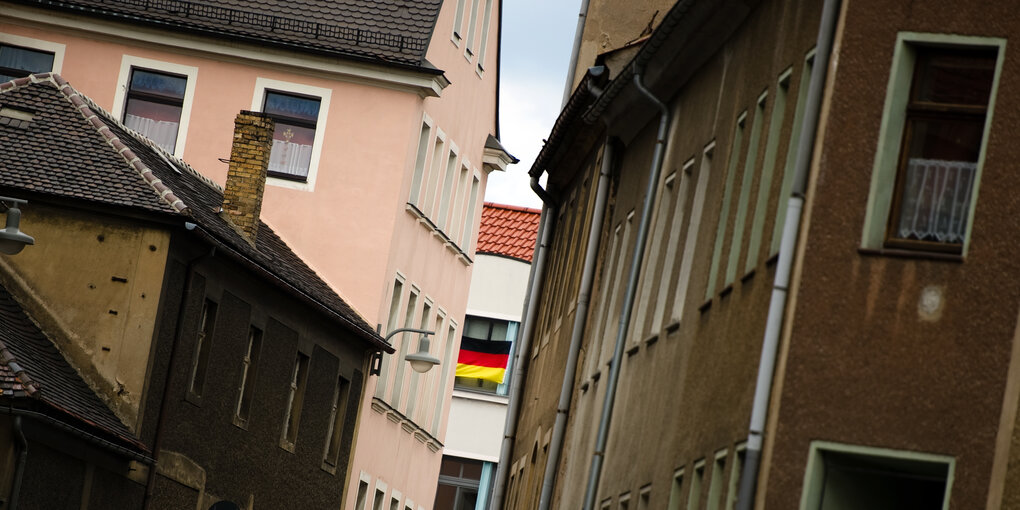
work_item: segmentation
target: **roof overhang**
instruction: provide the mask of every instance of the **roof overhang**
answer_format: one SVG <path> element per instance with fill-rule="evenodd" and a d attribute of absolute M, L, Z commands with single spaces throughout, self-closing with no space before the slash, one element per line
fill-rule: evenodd
<path fill-rule="evenodd" d="M 516 164 L 519 160 L 508 152 L 502 145 L 499 140 L 490 134 L 487 139 L 483 151 L 483 164 L 489 172 L 496 170 L 505 171 L 510 164 Z"/>
<path fill-rule="evenodd" d="M 58 27 L 62 29 L 83 32 L 98 39 L 128 42 L 134 45 L 150 47 L 154 45 L 166 47 L 168 51 L 177 53 L 186 52 L 213 57 L 217 60 L 248 65 L 252 64 L 292 69 L 302 74 L 311 74 L 341 81 L 364 84 L 412 93 L 424 97 L 439 97 L 450 82 L 442 71 L 429 65 L 417 67 L 368 62 L 329 55 L 321 55 L 237 41 L 226 42 L 212 37 L 165 30 L 86 17 L 63 12 L 23 6 L 1 1 L 0 21 L 9 20 L 15 24 L 47 29 Z"/>

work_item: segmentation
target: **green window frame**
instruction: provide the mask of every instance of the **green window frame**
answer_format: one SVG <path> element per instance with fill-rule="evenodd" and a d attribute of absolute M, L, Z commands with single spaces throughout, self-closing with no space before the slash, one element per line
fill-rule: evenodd
<path fill-rule="evenodd" d="M 902 247 L 900 243 L 888 244 L 887 237 L 889 219 L 896 197 L 896 185 L 901 159 L 901 148 L 907 123 L 908 109 L 918 49 L 929 47 L 953 49 L 990 49 L 996 51 L 996 63 L 984 123 L 983 133 L 975 170 L 967 214 L 965 231 L 957 252 L 962 256 L 967 255 L 986 151 L 1007 40 L 1000 38 L 909 32 L 900 32 L 897 37 L 889 79 L 873 169 L 861 246 L 865 249 L 878 250 L 888 247 Z M 913 246 L 920 252 L 931 251 L 946 251 L 929 242 L 930 246 L 918 245 Z"/>

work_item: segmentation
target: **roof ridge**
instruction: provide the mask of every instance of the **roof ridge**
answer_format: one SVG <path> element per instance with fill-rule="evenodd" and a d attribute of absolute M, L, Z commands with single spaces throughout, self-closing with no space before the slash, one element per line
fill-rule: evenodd
<path fill-rule="evenodd" d="M 532 208 L 507 204 L 502 204 L 491 202 L 483 202 L 484 207 L 516 211 L 530 213 L 539 214 L 541 213 L 541 209 Z"/>
<path fill-rule="evenodd" d="M 160 198 L 176 212 L 185 215 L 190 215 L 190 209 L 181 199 L 177 197 L 169 187 L 161 181 L 133 150 L 128 147 L 112 130 L 104 121 L 111 121 L 119 123 L 105 115 L 96 114 L 97 111 L 104 112 L 104 110 L 88 97 L 79 92 L 57 73 L 40 73 L 13 80 L 14 86 L 7 89 L 14 89 L 37 83 L 51 85 L 64 96 L 123 159 L 127 164 L 137 172 Z M 142 137 L 142 141 L 154 147 L 148 140 Z M 138 133 L 128 130 L 133 136 Z"/>

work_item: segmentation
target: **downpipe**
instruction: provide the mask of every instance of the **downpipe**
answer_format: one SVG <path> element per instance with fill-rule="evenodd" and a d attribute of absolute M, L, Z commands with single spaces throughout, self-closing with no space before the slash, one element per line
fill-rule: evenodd
<path fill-rule="evenodd" d="M 8 508 L 11 510 L 16 510 L 18 506 L 21 486 L 28 455 L 28 443 L 22 428 L 22 417 L 16 414 L 13 419 L 13 425 L 14 437 L 19 449 L 18 455 Z"/>
<path fill-rule="evenodd" d="M 491 498 L 488 506 L 489 510 L 499 510 L 502 506 L 517 424 L 517 417 L 521 399 L 521 387 L 527 355 L 533 333 L 538 307 L 538 294 L 543 283 L 547 256 L 558 205 L 553 196 L 539 184 L 539 176 L 532 176 L 531 181 L 531 188 L 543 201 L 539 230 L 525 299 L 524 312 L 518 344 L 515 350 L 504 430 Z"/>
<path fill-rule="evenodd" d="M 551 438 L 539 505 L 539 510 L 547 510 L 550 506 L 570 407 L 574 388 L 574 379 L 588 311 L 596 266 L 601 230 L 605 215 L 609 186 L 609 179 L 615 156 L 611 140 L 607 137 L 605 142 L 596 193 L 591 225 L 585 251 L 585 257 L 566 364 L 556 416 Z"/>
<path fill-rule="evenodd" d="M 657 188 L 665 153 L 670 116 L 668 107 L 643 85 L 643 69 L 636 69 L 634 76 L 635 87 L 660 109 L 660 120 L 654 152 L 642 210 L 642 214 L 631 262 L 625 297 L 620 316 L 615 347 L 606 388 L 606 393 L 599 425 L 596 445 L 589 472 L 583 508 L 587 510 L 593 509 L 604 458 L 624 347 L 629 331 L 629 326 L 644 254 L 647 237 L 655 202 Z"/>
<path fill-rule="evenodd" d="M 805 105 L 805 112 L 796 154 L 794 179 L 787 207 L 787 215 L 784 225 L 764 336 L 748 434 L 746 456 L 739 482 L 736 510 L 751 510 L 754 505 L 754 499 L 760 467 L 768 407 L 771 399 L 774 372 L 786 309 L 788 292 L 797 244 L 808 177 L 816 137 L 823 90 L 830 59 L 840 4 L 840 0 L 825 0 L 817 38 L 815 60 Z"/>

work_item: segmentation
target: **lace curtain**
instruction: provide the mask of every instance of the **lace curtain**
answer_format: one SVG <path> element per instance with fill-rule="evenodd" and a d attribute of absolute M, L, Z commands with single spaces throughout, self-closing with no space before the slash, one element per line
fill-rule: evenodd
<path fill-rule="evenodd" d="M 304 145 L 283 140 L 273 140 L 268 171 L 279 173 L 305 178 L 308 172 L 312 151 L 312 145 Z"/>
<path fill-rule="evenodd" d="M 167 121 L 157 121 L 149 118 L 128 114 L 126 113 L 124 123 L 127 127 L 132 129 L 147 137 L 168 152 L 173 153 L 180 123 Z"/>
<path fill-rule="evenodd" d="M 965 236 L 972 192 L 977 164 L 973 162 L 912 158 L 908 162 L 907 172 L 903 189 L 896 235 L 900 238 L 945 243 L 963 243 Z"/>

